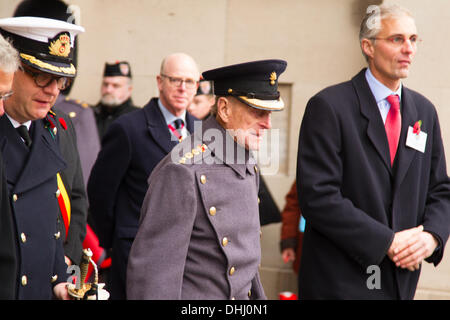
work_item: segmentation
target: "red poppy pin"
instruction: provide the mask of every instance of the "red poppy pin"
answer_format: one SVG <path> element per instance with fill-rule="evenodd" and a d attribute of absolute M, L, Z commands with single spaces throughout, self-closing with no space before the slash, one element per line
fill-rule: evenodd
<path fill-rule="evenodd" d="M 64 129 L 65 130 L 67 130 L 67 125 L 64 119 L 63 118 L 59 118 L 59 121 L 62 126 Z"/>
<path fill-rule="evenodd" d="M 419 135 L 420 131 L 421 131 L 421 127 L 422 121 L 420 120 L 418 121 L 414 124 L 413 131 L 413 133 Z"/>

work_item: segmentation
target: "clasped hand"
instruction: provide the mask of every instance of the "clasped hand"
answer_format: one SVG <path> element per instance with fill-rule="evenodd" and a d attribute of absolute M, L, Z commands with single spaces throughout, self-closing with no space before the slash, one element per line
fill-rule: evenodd
<path fill-rule="evenodd" d="M 388 257 L 395 263 L 397 267 L 403 268 L 412 271 L 418 270 L 423 260 L 431 256 L 438 244 L 438 243 L 434 236 L 423 230 L 423 226 L 421 224 L 420 226 L 395 233 L 393 241 L 387 253 Z"/>

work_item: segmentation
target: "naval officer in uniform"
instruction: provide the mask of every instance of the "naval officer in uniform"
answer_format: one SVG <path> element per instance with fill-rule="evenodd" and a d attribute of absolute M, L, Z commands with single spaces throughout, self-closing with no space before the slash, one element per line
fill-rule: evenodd
<path fill-rule="evenodd" d="M 69 299 L 65 282 L 67 266 L 64 261 L 63 238 L 57 228 L 57 221 L 59 214 L 59 200 L 62 193 L 59 187 L 57 175 L 67 167 L 59 148 L 59 134 L 57 128 L 59 120 L 50 110 L 60 91 L 66 88 L 76 73 L 71 54 L 75 35 L 84 31 L 83 27 L 52 19 L 33 17 L 0 18 L 0 31 L 4 37 L 9 39 L 18 51 L 21 62 L 19 70 L 15 72 L 12 89 L 14 93 L 4 104 L 5 113 L 0 119 L 0 141 L 9 193 L 15 220 L 18 248 L 19 265 L 17 299 L 51 299 L 53 295 L 60 299 Z"/>
<path fill-rule="evenodd" d="M 216 102 L 212 109 L 212 114 L 193 134 L 178 145 L 156 166 L 149 179 L 149 186 L 141 211 L 140 225 L 130 253 L 127 274 L 127 297 L 133 299 L 266 299 L 260 280 L 258 268 L 261 256 L 260 239 L 260 224 L 258 212 L 258 197 L 259 169 L 250 151 L 258 150 L 264 131 L 271 128 L 271 112 L 282 110 L 284 105 L 277 88 L 279 75 L 286 69 L 286 62 L 281 60 L 263 60 L 224 67 L 204 72 L 203 77 L 207 80 L 213 80 Z"/>

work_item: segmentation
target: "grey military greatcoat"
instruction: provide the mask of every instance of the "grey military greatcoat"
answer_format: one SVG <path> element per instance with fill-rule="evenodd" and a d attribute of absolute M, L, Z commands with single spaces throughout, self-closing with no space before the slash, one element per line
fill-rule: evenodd
<path fill-rule="evenodd" d="M 140 226 L 130 254 L 127 275 L 127 298 L 135 299 L 266 299 L 260 280 L 258 268 L 261 254 L 260 243 L 260 226 L 258 210 L 258 188 L 259 180 L 258 169 L 249 152 L 236 144 L 233 140 L 217 122 L 213 116 L 202 123 L 202 130 L 198 130 L 180 144 L 157 165 L 149 179 L 149 187 L 141 211 Z"/>

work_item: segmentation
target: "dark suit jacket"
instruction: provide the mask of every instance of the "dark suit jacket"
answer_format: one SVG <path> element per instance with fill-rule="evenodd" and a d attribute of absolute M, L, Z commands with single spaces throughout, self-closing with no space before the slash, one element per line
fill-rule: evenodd
<path fill-rule="evenodd" d="M 45 126 L 45 120 L 34 120 L 30 130 L 33 143 L 31 149 L 27 148 L 5 114 L 0 119 L 0 143 L 12 207 L 14 215 L 18 247 L 18 256 L 20 260 L 17 278 L 17 298 L 22 299 L 51 299 L 53 286 L 67 279 L 67 266 L 64 262 L 64 254 L 62 238 L 57 236 L 57 220 L 59 213 L 59 208 L 56 195 L 57 187 L 57 173 L 65 169 L 66 164 L 60 153 L 57 140 L 58 136 L 54 136 Z"/>
<path fill-rule="evenodd" d="M 5 172 L 1 155 L 0 156 L 0 225 L 0 284 L 0 300 L 7 300 L 15 299 L 16 289 L 16 277 L 18 265 L 18 261 L 16 253 L 16 242 L 15 231 L 13 221 L 13 215 L 11 211 L 8 189 L 6 181 Z"/>
<path fill-rule="evenodd" d="M 95 230 L 99 238 L 101 247 L 113 249 L 111 277 L 112 277 L 111 298 L 125 298 L 125 281 L 127 261 L 130 248 L 137 232 L 141 206 L 148 187 L 147 179 L 154 168 L 160 161 L 178 142 L 171 140 L 171 135 L 158 105 L 158 99 L 154 98 L 142 109 L 123 115 L 112 123 L 102 141 L 102 147 L 91 173 L 88 184 L 88 194 L 90 209 L 95 225 Z M 195 118 L 186 113 L 186 125 L 189 132 L 193 131 Z M 122 286 L 116 290 L 115 285 Z"/>
<path fill-rule="evenodd" d="M 79 155 L 77 147 L 77 139 L 74 127 L 69 117 L 61 111 L 56 108 L 52 109 L 56 114 L 58 118 L 64 119 L 67 129 L 64 128 L 58 120 L 56 123 L 59 134 L 59 146 L 62 155 L 67 164 L 66 169 L 61 172 L 61 177 L 70 199 L 71 211 L 71 216 L 69 230 L 66 238 L 66 232 L 62 216 L 58 220 L 58 227 L 61 232 L 64 245 L 65 255 L 69 257 L 73 263 L 80 265 L 83 246 L 82 246 L 86 233 L 87 207 L 87 199 Z"/>
<path fill-rule="evenodd" d="M 300 207 L 307 222 L 305 231 L 299 279 L 299 295 L 304 299 L 327 298 L 362 299 L 413 299 L 420 271 L 412 272 L 396 267 L 386 254 L 395 232 L 421 225 L 438 239 L 441 248 L 426 260 L 437 265 L 442 258 L 444 245 L 449 235 L 450 188 L 437 113 L 431 102 L 421 95 L 403 86 L 401 107 L 402 127 L 399 145 L 393 168 L 391 168 L 387 137 L 379 110 L 362 71 L 350 81 L 323 90 L 309 100 L 300 131 L 297 178 Z M 405 145 L 408 127 L 422 119 L 422 131 L 428 134 L 425 152 L 421 153 Z M 369 265 L 379 265 L 381 273 L 381 289 L 368 289 L 367 281 L 373 272 L 366 272 Z"/>

